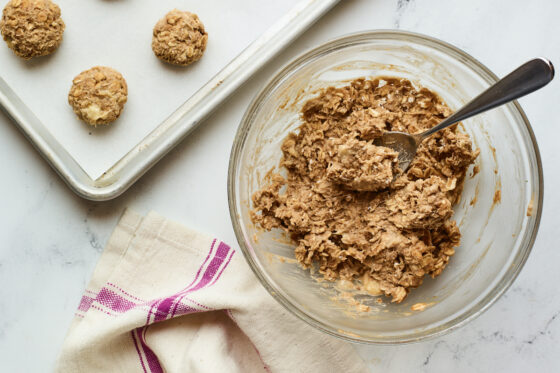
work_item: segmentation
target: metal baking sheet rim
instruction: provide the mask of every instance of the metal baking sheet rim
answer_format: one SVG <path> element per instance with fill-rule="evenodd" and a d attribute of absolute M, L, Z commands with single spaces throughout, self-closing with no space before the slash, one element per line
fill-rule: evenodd
<path fill-rule="evenodd" d="M 96 201 L 112 200 L 122 194 L 137 180 L 171 150 L 223 101 L 264 65 L 336 4 L 341 0 L 305 0 L 300 3 L 277 22 L 236 57 L 123 157 L 97 179 L 90 178 L 77 162 L 15 93 L 0 76 L 0 107 L 24 134 L 43 157 L 75 193 L 85 199 Z"/>

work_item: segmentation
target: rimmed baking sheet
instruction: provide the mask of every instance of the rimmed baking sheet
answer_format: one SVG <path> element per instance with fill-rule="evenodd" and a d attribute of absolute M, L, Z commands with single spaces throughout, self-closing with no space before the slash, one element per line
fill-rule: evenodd
<path fill-rule="evenodd" d="M 29 61 L 20 60 L 5 46 L 0 47 L 0 105 L 76 193 L 87 199 L 102 200 L 114 198 L 125 190 L 174 146 L 224 99 L 273 56 L 333 6 L 338 0 L 287 0 L 279 2 L 253 0 L 231 1 L 215 0 L 197 1 L 151 0 L 89 1 L 58 0 L 66 26 L 63 44 L 53 55 Z M 126 79 L 129 87 L 129 98 L 122 116 L 110 126 L 93 128 L 81 122 L 76 118 L 67 102 L 67 95 L 73 77 L 83 70 L 96 65 L 110 66 L 120 71 Z M 150 43 L 153 26 L 167 11 L 176 7 L 197 13 L 206 26 L 209 37 L 207 50 L 200 61 L 188 67 L 177 67 L 162 63 L 153 54 Z"/>

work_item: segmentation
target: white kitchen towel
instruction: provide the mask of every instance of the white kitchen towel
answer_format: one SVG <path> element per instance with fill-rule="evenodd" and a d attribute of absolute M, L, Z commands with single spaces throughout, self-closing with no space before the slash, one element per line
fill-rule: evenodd
<path fill-rule="evenodd" d="M 366 372 L 365 366 L 350 344 L 319 332 L 284 310 L 264 289 L 251 271 L 241 255 L 224 243 L 193 231 L 153 213 L 143 217 L 129 210 L 124 213 L 105 249 L 83 296 L 58 360 L 57 371 L 62 372 L 288 372 Z"/>

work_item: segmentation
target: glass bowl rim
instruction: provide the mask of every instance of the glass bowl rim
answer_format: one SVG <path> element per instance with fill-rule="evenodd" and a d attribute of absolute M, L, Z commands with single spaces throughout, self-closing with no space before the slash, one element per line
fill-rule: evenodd
<path fill-rule="evenodd" d="M 444 335 L 463 326 L 483 313 L 501 297 L 514 282 L 524 265 L 533 247 L 541 220 L 543 196 L 543 171 L 540 153 L 533 130 L 525 113 L 517 101 L 510 103 L 521 118 L 529 135 L 530 150 L 534 152 L 537 168 L 537 176 L 538 184 L 535 188 L 537 207 L 533 214 L 534 218 L 534 226 L 525 232 L 524 238 L 529 237 L 525 244 L 516 255 L 518 260 L 514 260 L 512 270 L 484 297 L 454 318 L 439 326 L 426 328 L 419 332 L 410 332 L 405 334 L 380 338 L 370 338 L 351 335 L 341 332 L 318 320 L 295 305 L 270 284 L 257 265 L 245 241 L 240 222 L 237 217 L 235 192 L 237 187 L 236 172 L 236 165 L 250 127 L 252 117 L 258 110 L 262 101 L 281 81 L 295 70 L 313 60 L 331 51 L 369 40 L 399 40 L 430 47 L 458 60 L 469 67 L 481 78 L 492 85 L 499 79 L 491 70 L 469 54 L 451 44 L 430 36 L 409 31 L 380 29 L 363 31 L 340 36 L 301 53 L 279 68 L 253 97 L 242 118 L 234 139 L 229 161 L 227 187 L 230 216 L 236 238 L 246 260 L 257 278 L 274 299 L 302 321 L 330 335 L 353 342 L 379 345 L 412 343 Z"/>

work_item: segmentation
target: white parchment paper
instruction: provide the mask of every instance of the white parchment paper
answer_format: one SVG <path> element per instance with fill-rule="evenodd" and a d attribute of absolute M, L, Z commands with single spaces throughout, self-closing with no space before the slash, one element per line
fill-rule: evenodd
<path fill-rule="evenodd" d="M 59 4 L 66 27 L 62 45 L 53 55 L 28 61 L 17 58 L 2 41 L 0 48 L 0 75 L 10 86 L 92 178 L 97 178 L 117 161 L 230 61 L 277 20 L 290 10 L 299 0 L 272 1 L 268 0 L 83 0 L 54 0 Z M 110 66 L 121 72 L 127 81 L 129 90 L 128 101 L 120 118 L 110 126 L 93 128 L 76 118 L 67 102 L 67 95 L 74 77 L 80 72 L 96 65 Z M 208 46 L 201 60 L 188 67 L 176 67 L 160 62 L 151 51 L 152 26 L 172 8 L 191 11 L 198 14 L 209 34 Z"/>

